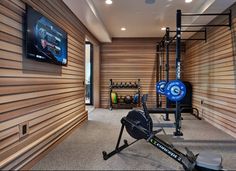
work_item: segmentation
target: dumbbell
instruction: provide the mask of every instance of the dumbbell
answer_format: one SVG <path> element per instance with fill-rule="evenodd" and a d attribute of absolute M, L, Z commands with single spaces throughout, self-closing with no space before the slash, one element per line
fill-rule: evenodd
<path fill-rule="evenodd" d="M 131 88 L 132 87 L 132 83 L 130 82 L 129 81 L 128 87 Z"/>
<path fill-rule="evenodd" d="M 119 88 L 123 88 L 123 82 L 121 82 L 119 86 Z"/>

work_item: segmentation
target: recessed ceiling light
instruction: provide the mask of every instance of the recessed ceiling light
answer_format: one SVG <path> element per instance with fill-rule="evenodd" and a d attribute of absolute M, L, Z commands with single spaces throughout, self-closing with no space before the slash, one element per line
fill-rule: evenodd
<path fill-rule="evenodd" d="M 121 30 L 124 31 L 127 29 L 124 27 L 122 27 Z"/>
<path fill-rule="evenodd" d="M 112 0 L 106 0 L 105 3 L 109 5 L 113 3 Z"/>
<path fill-rule="evenodd" d="M 185 0 L 185 3 L 191 3 L 193 1 L 191 0 Z"/>
<path fill-rule="evenodd" d="M 164 31 L 166 30 L 166 27 L 162 27 L 161 30 Z"/>

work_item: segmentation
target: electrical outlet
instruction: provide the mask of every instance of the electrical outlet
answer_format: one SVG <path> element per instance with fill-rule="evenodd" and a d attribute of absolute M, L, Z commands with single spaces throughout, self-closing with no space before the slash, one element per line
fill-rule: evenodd
<path fill-rule="evenodd" d="M 20 138 L 22 138 L 28 135 L 29 131 L 29 123 L 28 122 L 24 122 L 24 123 L 19 124 L 19 134 Z"/>
<path fill-rule="evenodd" d="M 204 103 L 204 100 L 201 100 L 201 105 L 205 104 Z"/>

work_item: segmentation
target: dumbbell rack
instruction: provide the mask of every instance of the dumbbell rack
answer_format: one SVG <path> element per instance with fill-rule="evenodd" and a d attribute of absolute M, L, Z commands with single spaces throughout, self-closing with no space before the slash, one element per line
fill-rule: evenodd
<path fill-rule="evenodd" d="M 128 86 L 124 87 L 120 86 L 116 86 L 116 83 L 111 79 L 110 78 L 109 91 L 109 109 L 112 110 L 113 108 L 120 109 L 132 109 L 134 107 L 140 107 L 140 90 L 141 88 L 140 83 L 140 79 L 138 79 L 137 84 L 134 86 Z M 124 103 L 120 103 L 114 104 L 112 103 L 111 94 L 113 91 L 113 89 L 124 89 L 122 90 L 127 89 L 136 89 L 139 95 L 138 103 L 136 104 L 132 103 L 128 104 Z"/>

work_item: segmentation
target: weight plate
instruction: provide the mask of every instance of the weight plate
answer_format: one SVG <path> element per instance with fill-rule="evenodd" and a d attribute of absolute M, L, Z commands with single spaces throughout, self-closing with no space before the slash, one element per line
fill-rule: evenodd
<path fill-rule="evenodd" d="M 182 81 L 178 80 L 174 80 L 167 83 L 165 90 L 165 94 L 170 101 L 178 101 L 182 100 L 185 97 L 186 93 L 186 87 Z"/>
<path fill-rule="evenodd" d="M 165 80 L 160 80 L 160 81 L 156 83 L 156 92 L 160 94 L 165 95 L 165 87 L 167 83 Z"/>

